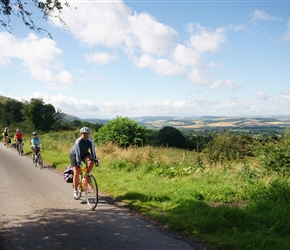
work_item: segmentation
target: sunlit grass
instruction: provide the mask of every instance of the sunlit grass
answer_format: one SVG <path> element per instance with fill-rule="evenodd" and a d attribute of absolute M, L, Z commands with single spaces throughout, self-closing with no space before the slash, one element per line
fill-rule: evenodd
<path fill-rule="evenodd" d="M 289 178 L 283 178 L 276 174 L 270 174 L 262 169 L 255 158 L 249 158 L 241 162 L 228 162 L 224 164 L 211 164 L 205 155 L 183 150 L 167 148 L 155 148 L 149 147 L 121 149 L 111 144 L 97 148 L 97 154 L 101 162 L 101 166 L 93 169 L 93 173 L 97 179 L 100 190 L 105 192 L 143 214 L 150 217 L 172 229 L 182 232 L 189 237 L 199 237 L 218 249 L 289 249 L 290 241 L 290 183 Z M 69 164 L 69 153 L 77 134 L 63 133 L 40 135 L 45 149 L 43 155 L 45 162 L 62 170 Z"/>

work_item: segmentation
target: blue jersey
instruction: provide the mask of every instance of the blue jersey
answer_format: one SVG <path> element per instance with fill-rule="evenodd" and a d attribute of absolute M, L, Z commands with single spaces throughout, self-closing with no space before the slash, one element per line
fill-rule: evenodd
<path fill-rule="evenodd" d="M 32 138 L 31 140 L 31 144 L 35 146 L 35 147 L 39 147 L 40 142 L 41 144 L 41 140 L 38 136 L 38 138 Z"/>

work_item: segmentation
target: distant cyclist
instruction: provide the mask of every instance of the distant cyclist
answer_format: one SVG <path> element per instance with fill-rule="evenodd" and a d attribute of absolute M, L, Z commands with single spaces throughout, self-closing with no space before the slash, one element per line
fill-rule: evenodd
<path fill-rule="evenodd" d="M 14 136 L 14 140 L 16 144 L 16 149 L 18 149 L 19 143 L 23 142 L 22 141 L 22 137 L 23 135 L 20 129 L 17 129 L 15 135 Z"/>
<path fill-rule="evenodd" d="M 9 139 L 9 128 L 7 127 L 6 126 L 3 132 L 4 144 L 5 146 L 6 144 L 6 140 Z"/>
<path fill-rule="evenodd" d="M 88 172 L 90 172 L 94 165 L 94 159 L 97 159 L 94 142 L 91 138 L 89 138 L 90 129 L 87 127 L 82 127 L 80 130 L 81 136 L 77 139 L 76 140 L 70 152 L 70 159 L 71 165 L 73 168 L 74 175 L 73 177 L 74 195 L 74 199 L 78 199 L 78 188 L 79 178 L 81 171 L 81 167 L 82 161 L 84 162 L 88 161 Z M 99 162 L 96 162 L 96 165 L 99 165 Z"/>
<path fill-rule="evenodd" d="M 38 136 L 38 133 L 35 131 L 32 133 L 33 137 L 31 140 L 31 148 L 33 151 L 32 158 L 34 163 L 35 159 L 36 149 L 41 147 L 41 140 Z"/>

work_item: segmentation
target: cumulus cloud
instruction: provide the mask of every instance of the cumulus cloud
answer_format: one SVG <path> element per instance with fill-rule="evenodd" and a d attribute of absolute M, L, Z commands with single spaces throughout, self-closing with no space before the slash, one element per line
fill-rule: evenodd
<path fill-rule="evenodd" d="M 222 44 L 224 44 L 226 40 L 224 29 L 220 28 L 218 28 L 212 32 L 209 31 L 204 27 L 197 23 L 192 23 L 188 25 L 188 30 L 191 34 L 189 41 L 191 47 L 195 49 L 200 52 L 214 52 L 218 50 Z"/>
<path fill-rule="evenodd" d="M 209 87 L 214 80 L 210 79 L 208 72 L 211 68 L 212 62 L 206 62 L 204 58 L 206 53 L 217 53 L 227 41 L 226 30 L 219 27 L 211 30 L 197 23 L 190 23 L 187 25 L 188 39 L 182 43 L 178 42 L 179 34 L 171 27 L 156 20 L 153 16 L 148 13 L 142 12 L 141 13 L 133 12 L 123 1 L 105 2 L 93 2 L 95 1 L 81 2 L 76 1 L 70 3 L 73 10 L 67 9 L 63 10 L 64 17 L 71 32 L 81 44 L 95 49 L 105 48 L 114 51 L 112 55 L 105 52 L 92 54 L 85 57 L 88 63 L 106 64 L 113 60 L 117 60 L 116 51 L 122 50 L 137 68 L 148 68 L 162 76 L 174 76 L 179 75 L 184 77 L 195 84 L 202 84 Z M 58 20 L 54 20 L 56 25 L 61 25 Z M 236 26 L 235 29 L 239 30 L 244 27 Z"/>
<path fill-rule="evenodd" d="M 286 36 L 286 39 L 289 40 L 290 40 L 290 19 L 288 19 L 287 27 L 288 29 Z"/>
<path fill-rule="evenodd" d="M 178 35 L 174 29 L 159 22 L 152 17 L 148 14 L 143 13 L 139 14 L 135 13 L 134 15 L 130 17 L 130 24 L 131 36 L 135 42 L 133 45 L 136 46 L 136 50 L 140 49 L 141 54 L 151 54 L 157 56 L 163 56 L 168 54 L 174 47 L 174 36 Z"/>
<path fill-rule="evenodd" d="M 262 10 L 258 10 L 258 9 L 253 12 L 251 20 L 252 22 L 260 20 L 264 21 L 275 20 L 275 21 L 277 20 L 281 20 L 281 18 L 274 16 L 269 15 L 269 14 Z"/>
<path fill-rule="evenodd" d="M 16 39 L 14 36 L 7 32 L 1 32 L 0 35 L 1 44 L 0 51 L 0 66 L 8 63 L 12 59 L 17 59 L 22 61 L 23 66 L 27 68 L 30 72 L 33 78 L 42 81 L 52 84 L 61 83 L 71 83 L 74 81 L 74 77 L 67 71 L 58 69 L 61 68 L 61 64 L 58 62 L 57 58 L 61 55 L 62 51 L 57 47 L 56 42 L 51 39 L 45 38 L 41 38 L 31 33 L 26 37 L 22 39 Z"/>
<path fill-rule="evenodd" d="M 116 54 L 112 54 L 105 52 L 99 52 L 101 53 L 96 53 L 85 56 L 87 62 L 92 63 L 96 63 L 100 65 L 102 65 L 110 63 L 112 61 L 117 61 L 118 59 L 118 55 Z"/>
<path fill-rule="evenodd" d="M 288 91 L 283 91 L 281 94 L 282 99 L 286 100 L 290 102 L 290 90 Z"/>
<path fill-rule="evenodd" d="M 256 98 L 241 99 L 239 98 L 223 98 L 220 100 L 209 98 L 192 98 L 185 100 L 164 100 L 141 103 L 121 102 L 115 102 L 111 101 L 100 104 L 96 104 L 95 102 L 71 97 L 61 94 L 50 96 L 40 92 L 33 93 L 32 96 L 26 97 L 10 97 L 20 100 L 20 101 L 25 100 L 29 101 L 32 98 L 41 98 L 46 103 L 52 104 L 56 109 L 60 109 L 62 112 L 82 118 L 94 118 L 111 119 L 117 116 L 139 117 L 144 116 L 158 116 L 161 114 L 164 116 L 175 116 L 179 117 L 184 116 L 190 117 L 195 116 L 213 115 L 214 116 L 241 116 L 266 115 L 285 114 L 289 113 L 288 108 L 290 104 L 290 91 L 284 91 L 278 95 L 269 98 L 262 92 L 256 92 Z M 263 105 L 260 104 L 260 100 L 264 100 Z"/>
<path fill-rule="evenodd" d="M 256 95 L 257 99 L 265 101 L 270 99 L 269 98 L 264 92 L 260 91 L 255 93 L 257 94 Z"/>
<path fill-rule="evenodd" d="M 130 26 L 128 25 L 130 16 L 132 11 L 121 1 L 105 1 L 101 2 L 89 1 L 74 1 L 70 3 L 71 8 L 64 8 L 62 12 L 65 20 L 70 29 L 70 31 L 81 43 L 91 47 L 97 45 L 101 45 L 107 47 L 117 47 L 124 43 L 130 42 L 129 30 Z M 62 25 L 57 18 L 53 19 L 55 25 L 62 26 Z"/>
<path fill-rule="evenodd" d="M 217 80 L 215 81 L 211 84 L 209 88 L 211 89 L 215 89 L 223 87 L 227 87 L 232 89 L 236 89 L 241 88 L 240 84 L 234 82 L 230 80 L 220 81 L 221 80 Z"/>

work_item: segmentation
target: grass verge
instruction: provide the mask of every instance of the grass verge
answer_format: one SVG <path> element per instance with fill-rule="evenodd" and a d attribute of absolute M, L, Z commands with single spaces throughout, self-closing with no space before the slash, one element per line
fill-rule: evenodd
<path fill-rule="evenodd" d="M 241 163 L 227 162 L 226 165 L 216 166 L 211 165 L 201 156 L 193 152 L 167 148 L 153 148 L 149 147 L 139 148 L 120 149 L 112 145 L 108 145 L 97 148 L 97 154 L 101 161 L 101 167 L 93 169 L 93 173 L 97 178 L 100 189 L 134 209 L 169 228 L 177 231 L 191 238 L 197 237 L 209 243 L 213 249 L 261 249 L 266 250 L 289 249 L 290 243 L 290 182 L 288 178 L 266 172 L 250 159 Z M 45 161 L 61 170 L 69 163 L 69 152 L 75 137 L 60 133 L 58 134 L 45 134 L 41 136 L 45 150 L 43 156 Z M 27 151 L 29 154 L 29 146 L 25 145 Z"/>

